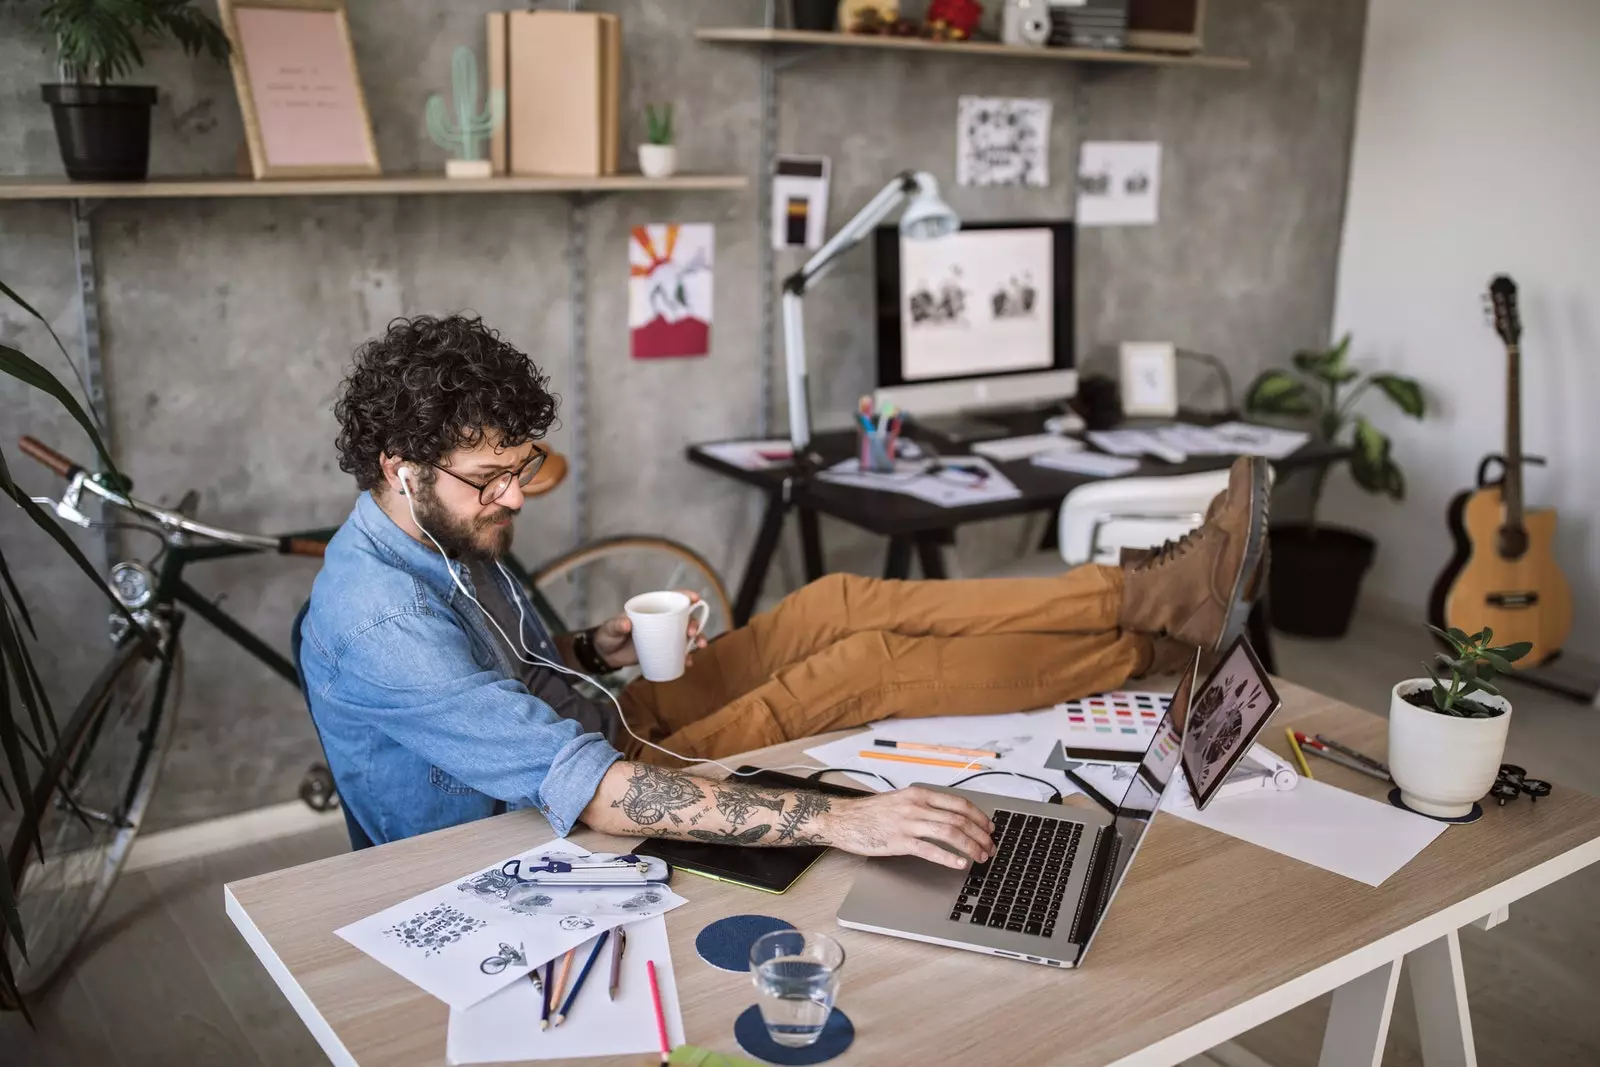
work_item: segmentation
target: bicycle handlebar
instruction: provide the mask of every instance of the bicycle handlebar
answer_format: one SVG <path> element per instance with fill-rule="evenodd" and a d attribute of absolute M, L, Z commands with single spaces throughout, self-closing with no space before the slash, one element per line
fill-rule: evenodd
<path fill-rule="evenodd" d="M 22 452 L 45 466 L 64 479 L 70 479 L 82 468 L 60 453 L 30 435 L 25 435 L 20 438 L 19 446 Z"/>

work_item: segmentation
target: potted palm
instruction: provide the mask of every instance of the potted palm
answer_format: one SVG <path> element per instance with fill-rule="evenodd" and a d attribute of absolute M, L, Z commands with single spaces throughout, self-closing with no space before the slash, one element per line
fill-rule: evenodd
<path fill-rule="evenodd" d="M 139 42 L 170 37 L 190 56 L 204 52 L 221 61 L 229 56 L 229 44 L 220 26 L 190 0 L 46 0 L 39 14 L 40 27 L 53 38 L 62 81 L 41 86 L 43 98 L 50 105 L 63 163 L 69 179 L 91 181 L 140 181 L 148 175 L 151 110 L 158 96 L 155 86 L 122 84 L 119 80 L 145 63 Z"/>
<path fill-rule="evenodd" d="M 1532 647 L 1529 641 L 1494 647 L 1489 627 L 1469 637 L 1463 630 L 1430 628 L 1451 650 L 1434 656 L 1445 676 L 1432 664 L 1424 664 L 1429 676 L 1400 682 L 1392 689 L 1389 728 L 1389 766 L 1403 803 L 1420 813 L 1443 818 L 1459 818 L 1470 813 L 1473 803 L 1488 793 L 1496 779 L 1506 744 L 1512 705 L 1490 681 L 1496 672 L 1507 673 Z"/>
<path fill-rule="evenodd" d="M 1426 412 L 1422 388 L 1414 379 L 1387 373 L 1364 374 L 1347 363 L 1351 337 L 1347 333 L 1330 350 L 1298 352 L 1293 358 L 1294 370 L 1272 368 L 1253 381 L 1245 401 L 1246 412 L 1259 416 L 1281 416 L 1311 422 L 1314 435 L 1327 444 L 1348 444 L 1352 449 L 1348 464 L 1354 481 L 1366 491 L 1399 500 L 1404 499 L 1404 476 L 1393 458 L 1391 440 L 1355 408 L 1374 389 L 1407 415 L 1420 420 Z M 1272 623 L 1290 634 L 1313 637 L 1339 637 L 1347 631 L 1354 611 L 1362 579 L 1373 558 L 1375 542 L 1360 531 L 1318 523 L 1317 509 L 1330 465 L 1316 468 L 1306 522 L 1274 524 L 1269 534 L 1272 563 L 1267 584 Z"/>

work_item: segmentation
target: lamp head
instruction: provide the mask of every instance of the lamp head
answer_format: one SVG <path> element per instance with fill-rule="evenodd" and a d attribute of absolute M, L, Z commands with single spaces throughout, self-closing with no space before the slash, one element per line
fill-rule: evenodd
<path fill-rule="evenodd" d="M 913 186 L 908 203 L 900 218 L 899 231 L 902 236 L 914 240 L 936 239 L 956 232 L 960 227 L 960 218 L 940 196 L 937 182 L 930 173 L 922 171 L 911 176 Z"/>

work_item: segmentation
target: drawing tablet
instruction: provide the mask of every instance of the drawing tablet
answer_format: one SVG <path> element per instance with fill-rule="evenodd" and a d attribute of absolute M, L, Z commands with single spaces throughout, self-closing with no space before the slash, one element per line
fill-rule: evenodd
<path fill-rule="evenodd" d="M 827 851 L 827 847 L 746 847 L 690 841 L 648 839 L 632 849 L 636 855 L 660 857 L 677 869 L 775 894 L 784 893 Z M 804 779 L 775 771 L 762 771 L 736 779 L 741 783 L 788 789 L 808 789 L 834 796 L 855 797 L 871 795 L 868 791 Z M 746 765 L 738 770 L 747 771 L 757 769 Z"/>
<path fill-rule="evenodd" d="M 1242 636 L 1236 639 L 1197 691 L 1188 708 L 1187 727 L 1183 734 L 1182 767 L 1197 809 L 1204 809 L 1282 702 L 1249 642 Z"/>

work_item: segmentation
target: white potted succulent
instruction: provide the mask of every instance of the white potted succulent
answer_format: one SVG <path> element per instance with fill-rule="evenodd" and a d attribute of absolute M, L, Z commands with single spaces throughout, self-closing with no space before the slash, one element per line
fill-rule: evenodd
<path fill-rule="evenodd" d="M 673 107 L 670 102 L 658 105 L 646 104 L 645 112 L 647 143 L 637 147 L 641 172 L 648 178 L 667 178 L 676 173 L 678 162 L 677 149 L 674 143 L 673 118 Z"/>
<path fill-rule="evenodd" d="M 1436 654 L 1439 666 L 1449 671 L 1447 681 L 1432 664 L 1425 664 L 1429 677 L 1402 681 L 1392 690 L 1389 729 L 1389 762 L 1392 779 L 1400 789 L 1402 802 L 1417 812 L 1441 818 L 1458 818 L 1470 813 L 1473 803 L 1488 793 L 1495 781 L 1503 756 L 1513 706 L 1490 681 L 1496 672 L 1511 672 L 1515 661 L 1526 655 L 1532 647 L 1527 641 L 1494 647 L 1489 627 L 1472 636 L 1456 628 L 1445 630 L 1429 627 L 1453 652 Z"/>

